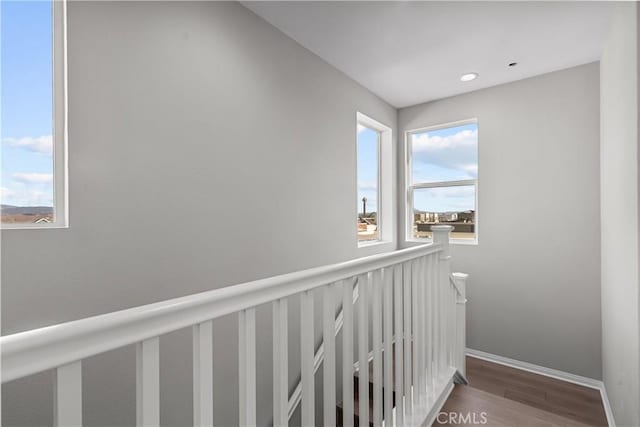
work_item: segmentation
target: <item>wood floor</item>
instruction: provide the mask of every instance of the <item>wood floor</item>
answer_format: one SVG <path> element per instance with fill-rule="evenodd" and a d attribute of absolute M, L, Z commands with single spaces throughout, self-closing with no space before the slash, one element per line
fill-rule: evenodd
<path fill-rule="evenodd" d="M 470 384 L 466 386 L 457 386 L 447 401 L 434 425 L 466 426 L 479 425 L 502 427 L 535 426 L 562 427 L 607 426 L 606 416 L 599 391 L 543 376 L 470 357 L 467 357 L 467 377 Z"/>

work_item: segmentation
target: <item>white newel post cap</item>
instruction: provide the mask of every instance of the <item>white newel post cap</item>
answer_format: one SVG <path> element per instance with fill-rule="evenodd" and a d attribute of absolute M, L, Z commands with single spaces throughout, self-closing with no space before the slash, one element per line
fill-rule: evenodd
<path fill-rule="evenodd" d="M 455 228 L 450 225 L 435 225 L 430 227 L 433 234 L 433 242 L 436 244 L 441 244 L 443 248 L 442 253 L 442 259 L 448 259 L 449 255 L 449 244 L 450 232 Z"/>
<path fill-rule="evenodd" d="M 449 225 L 435 225 L 431 226 L 431 228 L 432 231 L 453 231 L 454 227 L 455 226 Z"/>
<path fill-rule="evenodd" d="M 441 242 L 448 241 L 450 232 L 454 230 L 454 227 L 450 225 L 434 225 L 430 227 L 433 234 L 433 239 L 436 244 Z"/>

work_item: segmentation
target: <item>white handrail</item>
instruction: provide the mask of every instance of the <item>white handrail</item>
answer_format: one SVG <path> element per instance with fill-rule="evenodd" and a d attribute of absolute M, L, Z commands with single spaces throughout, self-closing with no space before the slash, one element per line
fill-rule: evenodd
<path fill-rule="evenodd" d="M 193 325 L 253 307 L 354 276 L 408 261 L 418 257 L 435 253 L 443 249 L 443 244 L 434 243 L 335 264 L 319 267 L 245 283 L 97 316 L 0 337 L 0 346 L 2 357 L 2 383 L 50 369 Z"/>

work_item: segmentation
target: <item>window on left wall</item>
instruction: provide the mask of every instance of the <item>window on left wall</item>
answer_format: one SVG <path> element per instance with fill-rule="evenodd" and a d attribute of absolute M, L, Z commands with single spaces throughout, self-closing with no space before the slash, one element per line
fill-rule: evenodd
<path fill-rule="evenodd" d="M 357 136 L 357 168 L 358 192 L 357 196 L 358 214 L 357 224 L 358 228 L 358 242 L 361 244 L 365 242 L 376 241 L 380 239 L 378 226 L 380 218 L 380 211 L 378 206 L 380 181 L 379 173 L 380 171 L 380 152 L 381 132 L 373 128 L 359 122 Z"/>
<path fill-rule="evenodd" d="M 57 1 L 30 1 L 0 2 L 0 15 L 1 93 L 1 145 L 0 208 L 2 228 L 41 228 L 64 227 L 68 226 L 67 191 L 66 129 L 66 60 L 65 56 L 66 32 L 66 2 Z"/>
<path fill-rule="evenodd" d="M 356 114 L 357 122 L 356 147 L 357 161 L 356 169 L 357 173 L 356 212 L 357 239 L 358 247 L 364 247 L 374 244 L 391 242 L 394 238 L 393 191 L 393 158 L 392 129 L 368 116 L 359 112 Z"/>

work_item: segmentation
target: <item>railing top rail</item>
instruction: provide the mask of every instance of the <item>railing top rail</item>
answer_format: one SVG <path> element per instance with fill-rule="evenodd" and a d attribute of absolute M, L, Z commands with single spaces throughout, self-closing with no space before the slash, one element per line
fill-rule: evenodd
<path fill-rule="evenodd" d="M 407 261 L 442 250 L 442 244 L 427 244 L 410 248 L 295 272 L 258 280 L 101 315 L 0 337 L 0 349 L 2 357 L 2 383 L 50 369 L 180 329 L 305 291 L 354 276 Z"/>

